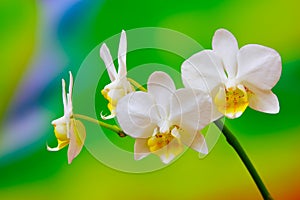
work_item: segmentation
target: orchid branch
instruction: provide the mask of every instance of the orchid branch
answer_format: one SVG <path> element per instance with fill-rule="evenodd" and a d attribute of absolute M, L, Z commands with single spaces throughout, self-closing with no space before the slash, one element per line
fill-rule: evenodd
<path fill-rule="evenodd" d="M 133 85 L 138 89 L 144 92 L 147 92 L 147 88 L 146 90 L 144 87 L 134 80 L 130 78 L 127 78 L 129 82 Z"/>
<path fill-rule="evenodd" d="M 265 200 L 273 200 L 273 199 L 267 189 L 259 175 L 254 166 L 251 162 L 245 151 L 240 144 L 237 139 L 227 127 L 219 120 L 218 120 L 214 122 L 219 129 L 223 134 L 225 137 L 227 141 L 234 149 L 237 153 L 249 172 L 264 199 Z"/>
<path fill-rule="evenodd" d="M 120 129 L 117 125 L 106 124 L 108 123 L 103 122 L 87 116 L 79 114 L 74 114 L 74 117 L 77 118 L 85 120 L 99 125 L 116 133 L 121 137 L 125 137 L 127 135 L 122 131 L 124 130 Z"/>

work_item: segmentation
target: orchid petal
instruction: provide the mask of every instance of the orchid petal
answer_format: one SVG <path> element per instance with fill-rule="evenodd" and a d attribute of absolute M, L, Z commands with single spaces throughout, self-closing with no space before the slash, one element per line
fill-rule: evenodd
<path fill-rule="evenodd" d="M 66 119 L 65 116 L 63 116 L 59 118 L 52 121 L 51 124 L 54 125 L 65 124 L 66 123 Z"/>
<path fill-rule="evenodd" d="M 281 59 L 279 54 L 274 50 L 270 48 L 264 46 L 253 44 L 243 46 L 238 53 L 237 58 L 239 67 L 237 74 L 237 79 L 244 82 L 245 84 L 249 83 L 257 88 L 264 90 L 269 90 L 274 87 L 274 86 L 278 81 L 280 77 L 282 68 L 281 65 Z"/>
<path fill-rule="evenodd" d="M 59 142 L 57 147 L 53 147 L 53 148 L 47 145 L 47 149 L 48 151 L 52 151 L 53 152 L 58 151 L 63 148 L 67 146 L 69 143 L 69 141 L 65 141 L 63 142 Z"/>
<path fill-rule="evenodd" d="M 179 138 L 174 138 L 169 144 L 158 150 L 153 152 L 155 154 L 160 157 L 161 161 L 165 164 L 168 164 L 170 162 L 178 155 L 184 150 L 184 147 L 181 142 Z"/>
<path fill-rule="evenodd" d="M 71 131 L 72 131 L 70 127 L 70 120 L 68 117 L 66 124 L 66 129 L 67 131 L 66 132 L 67 138 L 70 138 Z"/>
<path fill-rule="evenodd" d="M 73 83 L 73 77 L 71 71 L 69 71 L 70 80 L 69 83 L 69 88 L 68 92 L 69 96 L 70 96 L 69 101 L 72 102 L 71 97 L 72 97 Z"/>
<path fill-rule="evenodd" d="M 249 95 L 249 107 L 250 107 L 255 110 L 267 113 L 274 114 L 278 113 L 280 109 L 279 102 L 277 96 L 270 90 L 261 90 L 253 87 L 249 87 L 252 93 Z"/>
<path fill-rule="evenodd" d="M 162 118 L 166 117 L 169 112 L 169 104 L 171 95 L 175 92 L 176 88 L 174 83 L 170 76 L 164 72 L 155 72 L 150 75 L 147 85 L 148 93 L 151 94 L 155 99 L 155 101 L 158 106 L 160 115 Z"/>
<path fill-rule="evenodd" d="M 222 113 L 225 113 L 226 109 L 226 92 L 224 87 L 219 87 L 219 89 L 217 93 L 213 96 L 214 98 L 214 102 L 215 106 L 214 107 L 218 110 L 223 110 L 224 112 Z"/>
<path fill-rule="evenodd" d="M 210 121 L 215 121 L 223 116 L 223 115 L 218 109 L 217 104 L 216 106 L 215 101 L 212 106 L 212 120 Z M 221 85 L 220 87 L 216 87 L 211 93 L 211 97 L 214 98 L 211 100 L 215 100 L 216 97 L 220 91 L 220 89 L 221 89 L 225 90 L 224 89 Z M 225 100 L 224 98 L 223 100 Z"/>
<path fill-rule="evenodd" d="M 159 119 L 156 107 L 153 99 L 151 95 L 147 93 L 138 91 L 139 92 L 134 92 L 127 95 L 120 100 L 117 105 L 116 112 L 117 118 L 120 125 L 124 132 L 132 137 L 137 138 L 146 138 L 151 136 L 156 126 L 156 124 Z"/>
<path fill-rule="evenodd" d="M 69 85 L 69 90 L 67 94 L 67 100 L 68 112 L 64 114 L 70 116 L 71 116 L 73 112 L 72 98 L 73 82 L 73 77 L 71 72 L 69 71 L 70 78 Z"/>
<path fill-rule="evenodd" d="M 192 88 L 199 89 L 206 92 L 210 93 L 216 87 L 223 83 L 226 79 L 226 75 L 223 68 L 221 60 L 212 50 L 204 50 L 195 54 L 189 58 L 182 64 L 181 68 L 183 84 L 188 88 Z"/>
<path fill-rule="evenodd" d="M 237 70 L 237 60 L 238 44 L 236 38 L 228 30 L 222 29 L 218 29 L 215 33 L 213 37 L 212 45 L 213 49 L 217 54 L 219 56 L 220 56 L 223 61 L 225 69 L 228 75 L 228 78 L 232 78 L 235 77 Z"/>
<path fill-rule="evenodd" d="M 115 107 L 118 101 L 119 100 L 127 94 L 127 91 L 125 91 L 125 88 L 118 86 L 120 87 L 116 86 L 118 87 L 112 88 L 110 89 L 107 95 L 108 95 L 108 96 L 111 100 L 113 102 L 111 102 Z"/>
<path fill-rule="evenodd" d="M 119 67 L 118 70 L 118 74 L 119 78 L 127 77 L 126 76 L 127 72 L 126 65 L 126 59 L 127 47 L 127 43 L 126 32 L 123 30 L 122 29 L 120 40 L 118 52 L 118 63 Z"/>
<path fill-rule="evenodd" d="M 62 79 L 62 96 L 64 109 L 64 113 L 67 113 L 68 111 L 67 97 L 65 87 L 65 81 L 66 80 Z"/>
<path fill-rule="evenodd" d="M 108 120 L 113 118 L 117 115 L 114 113 L 112 113 L 108 115 L 103 115 L 101 111 L 100 116 L 103 120 Z"/>
<path fill-rule="evenodd" d="M 86 131 L 84 126 L 81 121 L 72 119 L 74 120 L 71 120 L 70 131 L 70 141 L 68 151 L 68 163 L 70 164 L 75 157 L 79 154 L 84 144 L 84 143 L 86 136 Z"/>
<path fill-rule="evenodd" d="M 190 131 L 200 130 L 210 123 L 212 118 L 212 101 L 209 95 L 200 90 L 185 88 L 184 89 L 180 89 L 175 92 L 172 96 L 170 104 L 170 120 L 181 128 L 189 132 Z"/>
<path fill-rule="evenodd" d="M 169 164 L 176 156 L 175 154 L 171 153 L 163 152 L 165 153 L 159 153 L 159 154 L 157 153 L 161 160 L 164 164 Z M 163 151 L 161 150 L 157 150 L 161 152 Z M 167 148 L 166 146 L 165 148 Z"/>
<path fill-rule="evenodd" d="M 109 50 L 105 43 L 101 46 L 100 51 L 100 56 L 104 62 L 106 67 L 111 81 L 113 81 L 117 78 L 117 74 L 115 66 L 113 62 L 113 60 Z"/>
<path fill-rule="evenodd" d="M 138 138 L 135 140 L 134 149 L 134 159 L 136 160 L 140 160 L 145 157 L 149 155 L 150 153 L 149 148 L 147 144 L 147 142 L 148 138 L 144 139 L 146 138 Z"/>
<path fill-rule="evenodd" d="M 192 144 L 189 139 L 189 138 L 182 137 L 181 139 L 184 144 L 185 144 L 196 151 L 203 154 L 207 154 L 208 152 L 208 148 L 206 143 L 205 138 L 201 133 L 196 133 L 194 138 L 192 142 Z M 189 140 L 186 140 L 187 139 Z"/>

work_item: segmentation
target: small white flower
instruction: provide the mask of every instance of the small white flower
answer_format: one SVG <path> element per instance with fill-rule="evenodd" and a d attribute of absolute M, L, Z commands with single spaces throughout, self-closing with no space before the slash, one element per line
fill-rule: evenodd
<path fill-rule="evenodd" d="M 70 164 L 75 157 L 79 154 L 83 146 L 86 135 L 85 127 L 80 121 L 75 119 L 73 116 L 72 95 L 73 79 L 71 72 L 69 72 L 70 76 L 69 93 L 66 94 L 65 87 L 65 81 L 66 80 L 62 79 L 62 94 L 64 110 L 64 116 L 52 121 L 51 123 L 54 127 L 54 132 L 57 139 L 58 143 L 57 147 L 53 148 L 47 146 L 48 151 L 57 151 L 63 148 L 69 144 L 68 153 L 68 163 Z"/>
<path fill-rule="evenodd" d="M 120 100 L 117 106 L 117 119 L 122 129 L 130 136 L 136 139 L 134 149 L 135 159 L 138 160 L 143 158 L 151 153 L 158 155 L 163 163 L 168 163 L 183 151 L 183 144 L 189 146 L 195 150 L 202 153 L 207 154 L 207 146 L 203 135 L 199 131 L 211 122 L 211 98 L 199 90 L 195 90 L 187 88 L 176 90 L 174 83 L 170 77 L 165 72 L 155 72 L 149 77 L 147 85 L 148 92 L 133 92 L 127 95 Z"/>
<path fill-rule="evenodd" d="M 118 73 L 117 74 L 115 66 L 112 57 L 108 48 L 105 43 L 104 43 L 100 49 L 100 56 L 104 62 L 106 66 L 109 76 L 111 83 L 105 86 L 103 90 L 101 92 L 104 97 L 109 101 L 108 106 L 109 109 L 111 113 L 109 116 L 103 116 L 101 113 L 101 117 L 104 119 L 110 119 L 114 117 L 115 117 L 116 113 L 115 111 L 118 101 L 123 97 L 134 90 L 127 78 L 126 60 L 127 44 L 126 34 L 124 30 L 122 30 L 119 46 L 118 55 L 118 66 L 119 64 Z"/>
<path fill-rule="evenodd" d="M 214 35 L 212 43 L 213 50 L 204 50 L 193 55 L 182 64 L 182 77 L 185 87 L 196 88 L 208 92 L 213 97 L 215 106 L 214 113 L 214 120 L 224 115 L 230 118 L 236 118 L 242 115 L 248 105 L 253 109 L 263 112 L 270 113 L 279 113 L 279 103 L 276 96 L 271 90 L 279 80 L 281 73 L 281 59 L 279 54 L 273 49 L 263 46 L 255 44 L 248 44 L 239 49 L 238 44 L 234 36 L 228 31 L 224 29 L 218 29 Z"/>

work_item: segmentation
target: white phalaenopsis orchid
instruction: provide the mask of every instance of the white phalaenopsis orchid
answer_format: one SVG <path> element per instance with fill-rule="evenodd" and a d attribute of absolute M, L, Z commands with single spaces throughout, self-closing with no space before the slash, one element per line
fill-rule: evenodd
<path fill-rule="evenodd" d="M 279 103 L 276 96 L 271 90 L 279 80 L 281 73 L 281 59 L 279 54 L 273 49 L 263 46 L 255 44 L 248 44 L 239 49 L 236 38 L 228 31 L 224 29 L 218 29 L 213 37 L 212 46 L 213 50 L 204 50 L 193 55 L 182 64 L 182 77 L 185 87 L 201 89 L 208 92 L 213 98 L 215 106 L 214 120 L 224 115 L 230 118 L 238 118 L 244 111 L 248 105 L 253 109 L 263 112 L 270 113 L 279 113 Z"/>
<path fill-rule="evenodd" d="M 69 72 L 70 76 L 69 93 L 66 93 L 65 88 L 65 81 L 66 80 L 62 79 L 62 94 L 64 110 L 64 116 L 52 121 L 51 123 L 54 127 L 54 132 L 57 139 L 58 143 L 57 147 L 53 148 L 47 146 L 48 151 L 57 151 L 63 148 L 69 144 L 68 153 L 68 163 L 70 164 L 75 157 L 79 154 L 83 146 L 86 135 L 85 127 L 80 121 L 75 119 L 73 116 L 72 95 L 73 79 L 71 72 Z"/>
<path fill-rule="evenodd" d="M 122 129 L 130 136 L 136 139 L 134 149 L 135 160 L 139 160 L 152 153 L 158 155 L 163 163 L 168 163 L 183 151 L 184 144 L 206 155 L 208 151 L 204 136 L 199 131 L 211 122 L 211 98 L 206 94 L 199 90 L 185 88 L 176 90 L 174 83 L 170 76 L 163 72 L 155 72 L 149 77 L 147 85 L 148 92 L 133 92 L 127 95 L 120 100 L 116 108 L 118 121 Z"/>
<path fill-rule="evenodd" d="M 127 44 L 126 34 L 124 30 L 122 30 L 119 46 L 118 55 L 118 66 L 119 64 L 118 73 L 117 74 L 115 66 L 112 57 L 108 48 L 105 43 L 101 46 L 100 51 L 100 56 L 104 62 L 108 72 L 111 83 L 105 86 L 103 90 L 101 92 L 104 97 L 109 101 L 108 106 L 109 109 L 111 113 L 109 116 L 103 116 L 101 113 L 101 117 L 104 119 L 110 119 L 114 117 L 115 117 L 116 111 L 115 113 L 116 106 L 119 100 L 126 95 L 134 90 L 127 78 L 126 60 Z"/>

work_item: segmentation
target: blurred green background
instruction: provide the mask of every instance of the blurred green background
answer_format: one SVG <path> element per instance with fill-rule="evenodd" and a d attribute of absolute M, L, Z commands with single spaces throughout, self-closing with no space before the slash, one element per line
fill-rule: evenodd
<path fill-rule="evenodd" d="M 78 199 L 82 198 L 99 199 L 227 199 L 235 200 L 262 199 L 253 181 L 237 156 L 222 136 L 211 153 L 204 160 L 199 160 L 196 152 L 189 150 L 173 164 L 158 171 L 142 174 L 131 174 L 117 171 L 106 166 L 96 160 L 85 148 L 71 165 L 67 164 L 67 148 L 55 153 L 45 151 L 46 142 L 55 145 L 55 140 L 50 122 L 63 114 L 61 98 L 61 78 L 67 78 L 69 69 L 75 75 L 81 64 L 90 51 L 104 40 L 122 31 L 142 27 L 162 27 L 176 30 L 193 38 L 206 48 L 211 48 L 211 38 L 217 28 L 227 28 L 237 37 L 240 47 L 251 42 L 271 47 L 281 53 L 283 64 L 282 77 L 273 90 L 279 98 L 281 109 L 278 115 L 270 115 L 247 109 L 241 118 L 234 120 L 226 120 L 227 124 L 239 139 L 249 155 L 275 199 L 300 199 L 299 145 L 300 139 L 299 105 L 300 93 L 298 87 L 300 83 L 300 28 L 299 24 L 300 14 L 298 1 L 288 0 L 265 0 L 243 1 L 233 0 L 219 1 L 215 0 L 209 1 L 161 1 L 157 0 L 147 1 L 110 1 L 48 0 L 33 1 L 1 0 L 0 5 L 0 38 L 1 42 L 0 65 L 0 87 L 1 91 L 0 110 L 0 199 Z M 142 63 L 153 62 L 164 63 L 177 69 L 182 61 L 164 53 L 147 50 L 127 54 L 128 69 Z M 122 140 L 116 137 L 110 139 L 118 141 Z"/>

